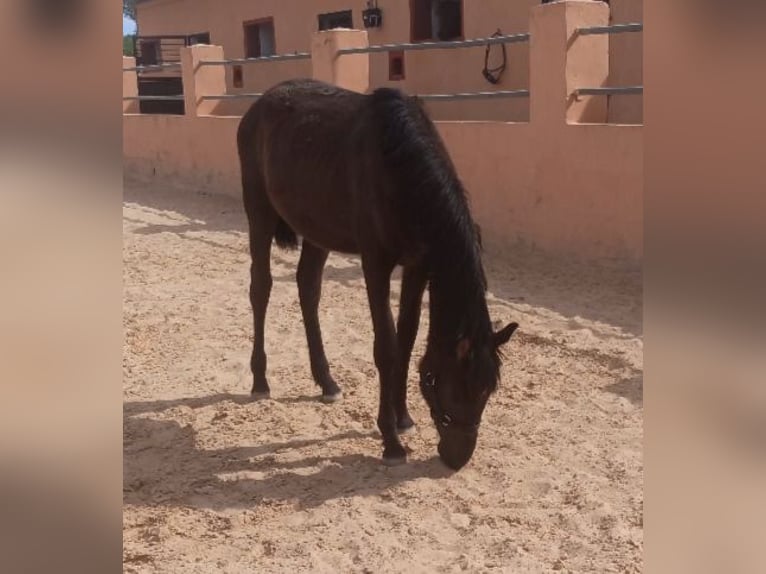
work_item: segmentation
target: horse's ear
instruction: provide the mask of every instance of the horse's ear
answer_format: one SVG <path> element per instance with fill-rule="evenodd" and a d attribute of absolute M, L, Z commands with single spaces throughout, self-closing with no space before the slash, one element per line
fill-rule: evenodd
<path fill-rule="evenodd" d="M 461 338 L 458 342 L 456 351 L 457 359 L 462 362 L 468 357 L 471 350 L 471 341 L 467 338 Z"/>
<path fill-rule="evenodd" d="M 493 335 L 493 342 L 495 347 L 498 348 L 507 343 L 510 339 L 513 334 L 519 326 L 517 322 L 512 322 L 502 329 Z"/>

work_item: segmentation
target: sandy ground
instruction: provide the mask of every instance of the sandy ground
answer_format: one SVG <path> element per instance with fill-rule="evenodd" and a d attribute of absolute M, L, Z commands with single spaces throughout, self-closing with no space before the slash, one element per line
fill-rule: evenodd
<path fill-rule="evenodd" d="M 597 268 L 549 259 L 520 249 L 500 251 L 489 246 L 486 258 L 492 319 L 520 321 L 521 328 L 510 344 L 499 391 L 489 402 L 473 461 L 457 474 L 450 474 L 435 457 L 436 435 L 411 373 L 410 405 L 418 430 L 404 439 L 413 452 L 407 465 L 389 469 L 378 462 L 381 449 L 375 422 L 378 385 L 373 359 L 371 325 L 358 259 L 332 255 L 326 269 L 321 317 L 329 362 L 346 396 L 341 404 L 321 405 L 312 381 L 294 277 L 298 253 L 273 252 L 274 284 L 266 329 L 272 401 L 249 403 L 251 331 L 245 220 L 238 200 L 175 192 L 127 182 L 124 207 L 124 567 L 126 572 L 637 572 L 642 569 L 643 527 L 641 274 Z M 414 356 L 421 357 L 427 318 L 426 312 Z"/>

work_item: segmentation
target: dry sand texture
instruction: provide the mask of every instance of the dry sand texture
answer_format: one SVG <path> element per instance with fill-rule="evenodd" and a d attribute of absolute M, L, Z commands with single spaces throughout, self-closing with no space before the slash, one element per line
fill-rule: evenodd
<path fill-rule="evenodd" d="M 346 397 L 336 405 L 320 404 L 311 377 L 295 282 L 296 253 L 273 252 L 274 283 L 268 317 L 267 342 L 272 401 L 249 403 L 251 316 L 248 299 L 249 265 L 245 219 L 238 201 L 127 182 L 124 207 L 124 567 L 126 572 L 603 572 L 638 572 L 642 566 L 642 347 L 640 274 L 588 267 L 550 259 L 522 250 L 489 248 L 486 258 L 492 319 L 520 321 L 521 328 L 510 344 L 499 391 L 490 401 L 472 463 L 451 476 L 435 456 L 436 435 L 411 373 L 410 404 L 418 429 L 404 441 L 413 451 L 407 465 L 389 469 L 378 462 L 381 450 L 376 424 L 378 385 L 372 354 L 372 329 L 361 273 L 356 258 L 332 255 L 327 265 L 320 313 L 329 361 Z M 413 357 L 421 357 L 427 321 L 426 312 Z"/>

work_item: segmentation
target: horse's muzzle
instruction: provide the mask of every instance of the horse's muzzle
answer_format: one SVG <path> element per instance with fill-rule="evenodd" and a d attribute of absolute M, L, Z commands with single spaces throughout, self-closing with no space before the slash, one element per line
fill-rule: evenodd
<path fill-rule="evenodd" d="M 460 469 L 469 462 L 475 449 L 478 435 L 476 432 L 467 432 L 460 430 L 452 430 L 448 429 L 440 432 L 440 441 L 438 447 L 438 452 L 441 459 L 449 468 L 456 471 Z"/>

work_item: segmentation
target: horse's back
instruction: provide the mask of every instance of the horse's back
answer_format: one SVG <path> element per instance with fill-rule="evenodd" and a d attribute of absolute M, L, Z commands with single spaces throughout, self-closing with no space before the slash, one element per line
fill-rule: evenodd
<path fill-rule="evenodd" d="M 256 170 L 268 200 L 281 218 L 297 233 L 313 243 L 330 250 L 354 253 L 359 252 L 357 233 L 359 199 L 351 171 L 360 151 L 355 143 L 360 121 L 364 122 L 366 96 L 313 80 L 293 80 L 276 85 L 265 93 L 243 117 L 238 134 L 238 142 L 243 170 L 252 169 Z"/>

